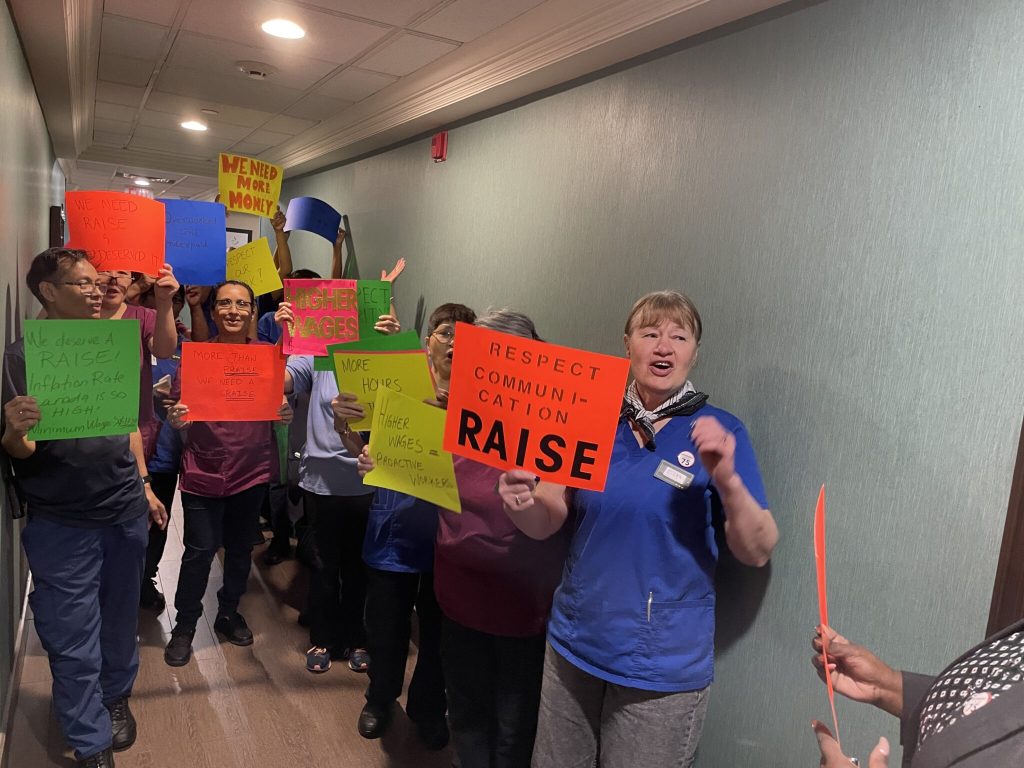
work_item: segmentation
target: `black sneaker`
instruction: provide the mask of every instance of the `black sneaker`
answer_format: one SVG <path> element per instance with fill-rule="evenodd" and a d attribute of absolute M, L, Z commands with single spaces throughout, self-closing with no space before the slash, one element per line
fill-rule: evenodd
<path fill-rule="evenodd" d="M 194 630 L 183 629 L 176 626 L 173 631 L 164 652 L 165 663 L 173 667 L 181 667 L 188 663 L 192 654 L 192 641 L 194 634 Z"/>
<path fill-rule="evenodd" d="M 286 545 L 282 546 L 274 544 L 276 537 L 268 547 L 263 559 L 265 564 L 269 566 L 273 566 L 279 564 L 291 556 L 291 550 L 290 545 Z"/>
<path fill-rule="evenodd" d="M 137 726 L 136 721 L 130 709 L 127 697 L 123 697 L 106 706 L 110 714 L 112 725 L 112 744 L 111 749 L 116 752 L 127 750 L 135 743 L 137 735 Z"/>
<path fill-rule="evenodd" d="M 214 630 L 225 637 L 231 643 L 238 646 L 248 646 L 253 644 L 253 635 L 241 614 L 236 611 L 230 615 L 219 615 L 214 624 Z"/>
<path fill-rule="evenodd" d="M 75 762 L 78 768 L 113 768 L 114 764 L 113 751 L 109 748 L 108 749 L 85 758 L 79 759 Z"/>
<path fill-rule="evenodd" d="M 163 611 L 166 605 L 165 597 L 157 588 L 154 579 L 144 579 L 141 586 L 139 606 L 143 609 L 150 610 L 158 613 Z"/>
<path fill-rule="evenodd" d="M 380 707 L 367 703 L 363 708 L 358 719 L 357 728 L 360 735 L 367 739 L 376 739 L 383 736 L 390 722 L 391 716 L 391 707 Z"/>
<path fill-rule="evenodd" d="M 442 717 L 438 720 L 419 722 L 416 725 L 418 738 L 427 750 L 434 751 L 439 751 L 445 748 L 449 742 L 450 736 L 448 725 L 445 717 Z"/>

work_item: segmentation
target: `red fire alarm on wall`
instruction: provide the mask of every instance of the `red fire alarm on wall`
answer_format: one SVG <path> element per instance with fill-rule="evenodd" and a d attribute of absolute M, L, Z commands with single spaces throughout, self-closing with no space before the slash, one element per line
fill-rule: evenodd
<path fill-rule="evenodd" d="M 434 162 L 444 162 L 447 156 L 448 136 L 448 131 L 441 131 L 433 136 L 431 142 L 431 156 Z"/>

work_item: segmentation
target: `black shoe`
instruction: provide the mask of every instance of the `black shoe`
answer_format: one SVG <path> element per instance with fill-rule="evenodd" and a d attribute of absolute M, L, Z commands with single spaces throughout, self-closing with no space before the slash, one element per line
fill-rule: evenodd
<path fill-rule="evenodd" d="M 438 720 L 420 722 L 416 724 L 418 737 L 422 744 L 430 751 L 439 751 L 445 748 L 449 742 L 450 736 L 446 718 L 442 717 Z"/>
<path fill-rule="evenodd" d="M 367 703 L 363 708 L 358 719 L 357 728 L 360 735 L 367 739 L 376 739 L 381 737 L 386 731 L 391 719 L 391 706 L 383 708 Z"/>
<path fill-rule="evenodd" d="M 175 627 L 164 652 L 165 663 L 173 667 L 181 667 L 188 663 L 192 654 L 192 641 L 195 631 Z"/>
<path fill-rule="evenodd" d="M 127 750 L 135 743 L 137 735 L 137 727 L 136 720 L 130 709 L 127 697 L 123 697 L 106 706 L 110 713 L 112 725 L 112 744 L 111 749 L 116 752 Z"/>
<path fill-rule="evenodd" d="M 141 588 L 139 604 L 140 608 L 153 611 L 158 613 L 163 611 L 166 605 L 165 597 L 157 588 L 154 579 L 144 579 Z"/>
<path fill-rule="evenodd" d="M 113 768 L 114 762 L 113 751 L 110 748 L 85 758 L 80 759 L 76 761 L 77 768 Z"/>
<path fill-rule="evenodd" d="M 275 546 L 272 542 L 266 551 L 263 559 L 265 564 L 269 566 L 273 566 L 279 564 L 290 557 L 290 545 L 286 547 Z"/>
<path fill-rule="evenodd" d="M 214 630 L 225 637 L 231 643 L 238 646 L 248 646 L 253 644 L 253 635 L 241 614 L 236 611 L 230 615 L 218 615 L 214 625 Z"/>

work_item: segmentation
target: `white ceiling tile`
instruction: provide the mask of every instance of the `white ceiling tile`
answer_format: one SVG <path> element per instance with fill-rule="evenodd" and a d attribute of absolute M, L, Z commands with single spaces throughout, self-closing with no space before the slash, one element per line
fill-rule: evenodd
<path fill-rule="evenodd" d="M 153 90 L 147 101 L 146 107 L 155 111 L 166 112 L 197 119 L 222 121 L 236 125 L 250 126 L 254 128 L 264 123 L 273 116 L 272 112 L 243 108 L 208 99 L 202 99 L 193 96 L 172 94 Z M 200 109 L 213 109 L 219 113 L 215 116 L 202 115 Z"/>
<path fill-rule="evenodd" d="M 248 141 L 244 141 L 235 145 L 232 149 L 233 153 L 254 157 L 271 148 L 272 145 L 261 143 Z"/>
<path fill-rule="evenodd" d="M 357 102 L 393 83 L 398 79 L 392 76 L 350 67 L 344 70 L 321 86 L 317 92 L 349 102 Z"/>
<path fill-rule="evenodd" d="M 258 109 L 276 113 L 300 97 L 303 91 L 276 85 L 270 81 L 251 80 L 240 73 L 224 75 L 179 67 L 169 67 L 161 71 L 157 86 L 161 91 L 253 109 Z"/>
<path fill-rule="evenodd" d="M 128 135 L 119 133 L 111 133 L 94 129 L 93 136 L 93 142 L 100 145 L 123 148 L 127 143 Z"/>
<path fill-rule="evenodd" d="M 247 137 L 247 141 L 275 146 L 291 138 L 291 135 L 279 133 L 267 130 L 257 130 Z"/>
<path fill-rule="evenodd" d="M 205 159 L 213 158 L 218 152 L 222 151 L 225 145 L 222 140 L 200 134 L 185 137 L 182 130 L 177 132 L 153 127 L 139 127 L 133 136 L 129 147 L 133 149 L 139 148 L 156 150 Z"/>
<path fill-rule="evenodd" d="M 386 34 L 390 29 L 385 26 L 369 24 L 306 7 L 265 0 L 218 0 L 218 2 L 192 2 L 183 23 L 183 30 L 207 34 L 215 30 L 217 35 L 255 48 L 269 48 L 291 54 L 341 64 L 352 59 Z M 268 35 L 259 28 L 262 22 L 274 17 L 282 17 L 294 21 L 305 29 L 307 35 L 299 40 L 285 40 Z"/>
<path fill-rule="evenodd" d="M 333 98 L 324 95 L 319 91 L 303 98 L 286 109 L 286 114 L 288 115 L 307 120 L 316 121 L 322 121 L 339 113 L 350 106 L 352 102 Z"/>
<path fill-rule="evenodd" d="M 462 42 L 468 42 L 506 23 L 529 10 L 541 4 L 545 0 L 457 0 L 414 27 L 418 30 Z"/>
<path fill-rule="evenodd" d="M 153 61 L 125 57 L 109 54 L 101 54 L 99 58 L 98 79 L 124 85 L 145 87 L 148 83 L 154 67 Z"/>
<path fill-rule="evenodd" d="M 146 109 L 140 115 L 139 122 L 140 126 L 159 128 L 171 131 L 179 132 L 185 135 L 192 133 L 181 127 L 180 123 L 188 117 L 183 114 L 169 113 Z M 208 130 L 204 134 L 231 142 L 244 138 L 252 131 L 251 127 L 234 125 L 217 119 L 200 116 L 208 126 Z"/>
<path fill-rule="evenodd" d="M 303 90 L 308 88 L 337 67 L 337 63 L 308 58 L 295 53 L 255 47 L 186 32 L 182 32 L 178 36 L 168 58 L 169 65 L 225 74 L 234 74 L 238 71 L 234 63 L 241 60 L 254 61 L 270 65 L 277 70 L 270 78 L 274 83 Z"/>
<path fill-rule="evenodd" d="M 313 4 L 322 8 L 375 20 L 385 23 L 402 26 L 406 25 L 429 9 L 438 5 L 443 5 L 443 0 L 387 0 L 383 2 L 379 0 L 314 0 Z"/>
<path fill-rule="evenodd" d="M 137 110 L 133 107 L 100 101 L 95 102 L 95 116 L 98 118 L 124 121 L 129 123 L 133 121 Z"/>
<path fill-rule="evenodd" d="M 294 136 L 316 125 L 316 120 L 301 119 L 282 114 L 274 117 L 262 127 L 266 129 Z"/>
<path fill-rule="evenodd" d="M 446 54 L 457 49 L 458 45 L 412 34 L 404 33 L 387 45 L 359 62 L 360 67 L 401 77 L 411 73 Z"/>
<path fill-rule="evenodd" d="M 128 18 L 137 19 L 165 26 L 170 26 L 177 10 L 180 0 L 105 0 L 104 5 L 105 14 L 113 14 Z"/>
<path fill-rule="evenodd" d="M 165 27 L 116 16 L 104 15 L 102 22 L 100 52 L 105 54 L 152 61 L 156 60 L 169 30 Z"/>
<path fill-rule="evenodd" d="M 99 117 L 94 118 L 94 131 L 99 131 L 114 134 L 119 134 L 127 137 L 131 129 L 131 123 L 127 121 L 120 121 Z"/>
<path fill-rule="evenodd" d="M 96 99 L 100 101 L 132 107 L 138 107 L 142 102 L 145 92 L 145 88 L 125 85 L 99 80 L 97 84 Z"/>
<path fill-rule="evenodd" d="M 74 170 L 86 173 L 113 174 L 116 168 L 115 166 L 105 163 L 78 160 L 74 162 Z"/>

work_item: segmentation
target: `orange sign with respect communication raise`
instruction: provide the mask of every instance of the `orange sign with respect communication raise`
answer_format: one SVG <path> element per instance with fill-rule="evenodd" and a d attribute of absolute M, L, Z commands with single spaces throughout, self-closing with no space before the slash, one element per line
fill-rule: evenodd
<path fill-rule="evenodd" d="M 444 449 L 500 469 L 522 468 L 554 483 L 590 490 L 604 490 L 628 369 L 628 360 L 533 340 L 458 323 L 445 429 Z"/>
<path fill-rule="evenodd" d="M 284 375 L 284 361 L 277 346 L 266 344 L 230 344 L 211 342 L 187 342 L 182 345 L 181 364 L 181 403 L 188 407 L 188 420 L 193 421 L 277 421 L 279 409 L 283 401 Z"/>

